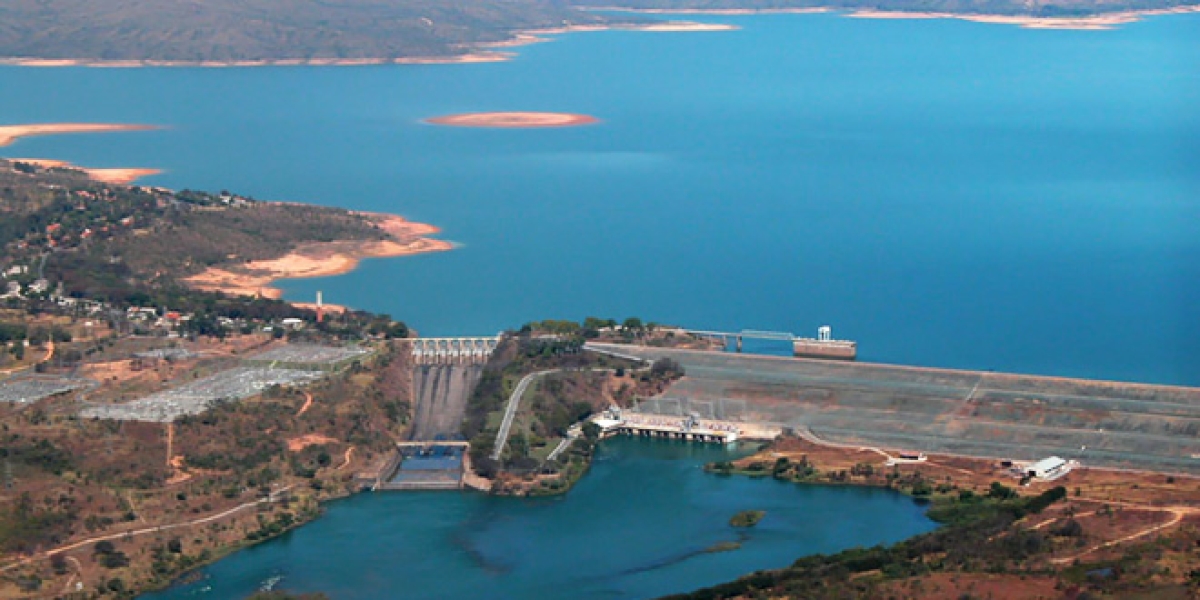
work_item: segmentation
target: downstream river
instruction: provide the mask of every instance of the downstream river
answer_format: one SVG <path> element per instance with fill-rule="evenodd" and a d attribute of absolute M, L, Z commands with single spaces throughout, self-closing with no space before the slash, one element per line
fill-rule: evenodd
<path fill-rule="evenodd" d="M 935 527 L 910 498 L 882 490 L 847 487 L 802 486 L 763 479 L 704 474 L 702 464 L 740 455 L 720 447 L 661 440 L 617 438 L 602 443 L 591 471 L 567 496 L 549 499 L 495 498 L 479 494 L 450 492 L 361 494 L 332 504 L 326 516 L 283 537 L 240 552 L 204 570 L 202 580 L 144 599 L 243 598 L 270 580 L 291 591 L 323 591 L 338 600 L 397 598 L 646 598 L 719 583 L 759 569 L 785 566 L 801 555 L 902 540 Z M 766 517 L 743 535 L 727 523 L 737 511 L 766 510 Z M 741 541 L 739 550 L 707 552 L 718 543 Z"/>

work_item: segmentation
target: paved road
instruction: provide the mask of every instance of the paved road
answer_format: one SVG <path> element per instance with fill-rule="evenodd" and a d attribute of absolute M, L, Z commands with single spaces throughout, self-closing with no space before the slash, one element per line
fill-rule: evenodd
<path fill-rule="evenodd" d="M 569 432 L 567 437 L 563 438 L 552 452 L 547 457 L 547 462 L 553 461 L 573 443 L 580 435 L 573 430 Z"/>
<path fill-rule="evenodd" d="M 534 380 L 547 374 L 561 371 L 564 369 L 553 369 L 529 374 L 522 378 L 510 396 L 497 438 L 491 458 L 495 460 L 499 460 L 510 433 L 511 427 L 521 398 Z"/>

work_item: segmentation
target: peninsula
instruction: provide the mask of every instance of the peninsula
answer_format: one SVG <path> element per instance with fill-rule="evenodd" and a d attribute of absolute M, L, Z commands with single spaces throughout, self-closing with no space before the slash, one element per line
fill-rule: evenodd
<path fill-rule="evenodd" d="M 39 124 L 7 125 L 0 126 L 0 147 L 7 146 L 24 137 L 45 135 L 64 134 L 121 132 L 126 131 L 140 131 L 156 129 L 157 127 L 152 125 L 101 123 L 41 123 Z"/>

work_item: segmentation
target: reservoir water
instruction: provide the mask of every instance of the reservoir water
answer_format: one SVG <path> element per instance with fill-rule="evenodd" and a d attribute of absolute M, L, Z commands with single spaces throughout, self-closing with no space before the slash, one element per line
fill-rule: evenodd
<path fill-rule="evenodd" d="M 288 297 L 309 299 L 321 288 L 327 300 L 392 314 L 427 334 L 490 334 L 537 318 L 630 317 L 711 329 L 767 329 L 812 334 L 821 323 L 858 342 L 862 360 L 1200 385 L 1200 89 L 1200 14 L 1159 17 L 1107 31 L 1040 31 L 949 20 L 865 20 L 818 14 L 707 18 L 740 26 L 738 31 L 689 33 L 599 32 L 558 36 L 553 42 L 519 48 L 517 60 L 497 64 L 245 69 L 0 69 L 0 120 L 7 122 L 101 121 L 163 124 L 162 132 L 29 138 L 3 150 L 4 155 L 60 158 L 91 166 L 147 166 L 168 171 L 145 182 L 398 213 L 441 226 L 459 250 L 409 259 L 375 260 L 346 277 L 286 283 Z M 491 109 L 585 112 L 603 120 L 596 126 L 549 130 L 475 130 L 425 125 L 423 117 Z"/>
<path fill-rule="evenodd" d="M 276 576 L 280 587 L 293 591 L 323 591 L 336 600 L 404 598 L 646 598 L 723 582 L 759 569 L 783 567 L 802 555 L 898 541 L 934 527 L 913 500 L 887 491 L 847 487 L 801 486 L 764 479 L 710 475 L 700 469 L 703 464 L 735 455 L 719 447 L 668 441 L 619 438 L 602 443 L 593 468 L 570 494 L 559 498 L 527 500 L 451 492 L 362 494 L 333 504 L 327 515 L 276 540 L 240 552 L 204 570 L 202 580 L 144 598 L 155 600 L 194 598 L 241 598 Z M 728 524 L 729 518 L 741 510 L 766 510 L 764 520 L 743 534 Z M 739 550 L 707 552 L 721 542 L 741 542 Z"/>

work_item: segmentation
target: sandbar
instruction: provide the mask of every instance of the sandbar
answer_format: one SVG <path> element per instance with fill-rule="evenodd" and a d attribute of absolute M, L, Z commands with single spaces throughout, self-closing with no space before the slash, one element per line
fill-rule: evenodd
<path fill-rule="evenodd" d="M 150 130 L 158 128 L 150 125 L 125 124 L 86 123 L 50 123 L 46 124 L 33 124 L 0 126 L 0 147 L 9 145 L 23 137 L 40 135 L 113 132 L 126 131 Z"/>
<path fill-rule="evenodd" d="M 432 225 L 409 221 L 400 216 L 377 213 L 359 213 L 369 217 L 380 230 L 388 234 L 388 238 L 380 240 L 341 240 L 306 244 L 279 258 L 250 261 L 236 266 L 227 265 L 210 267 L 200 274 L 185 278 L 181 281 L 195 289 L 206 291 L 217 291 L 236 296 L 258 296 L 275 299 L 282 298 L 282 290 L 272 286 L 277 280 L 323 277 L 345 274 L 355 269 L 362 259 L 395 257 L 452 250 L 454 246 L 451 242 L 424 237 L 441 231 Z M 335 311 L 344 307 L 337 305 L 325 305 L 326 309 Z"/>
<path fill-rule="evenodd" d="M 79 166 L 66 161 L 45 159 L 13 158 L 6 160 L 36 165 L 42 168 L 64 168 L 82 171 L 91 179 L 98 182 L 117 185 L 128 185 L 144 177 L 161 174 L 163 170 L 150 168 L 92 168 Z"/>
<path fill-rule="evenodd" d="M 511 111 L 513 112 L 494 112 L 468 113 L 429 118 L 423 121 L 430 124 L 461 127 L 500 128 L 547 128 L 580 126 L 598 123 L 599 119 L 589 115 L 569 113 Z"/>

